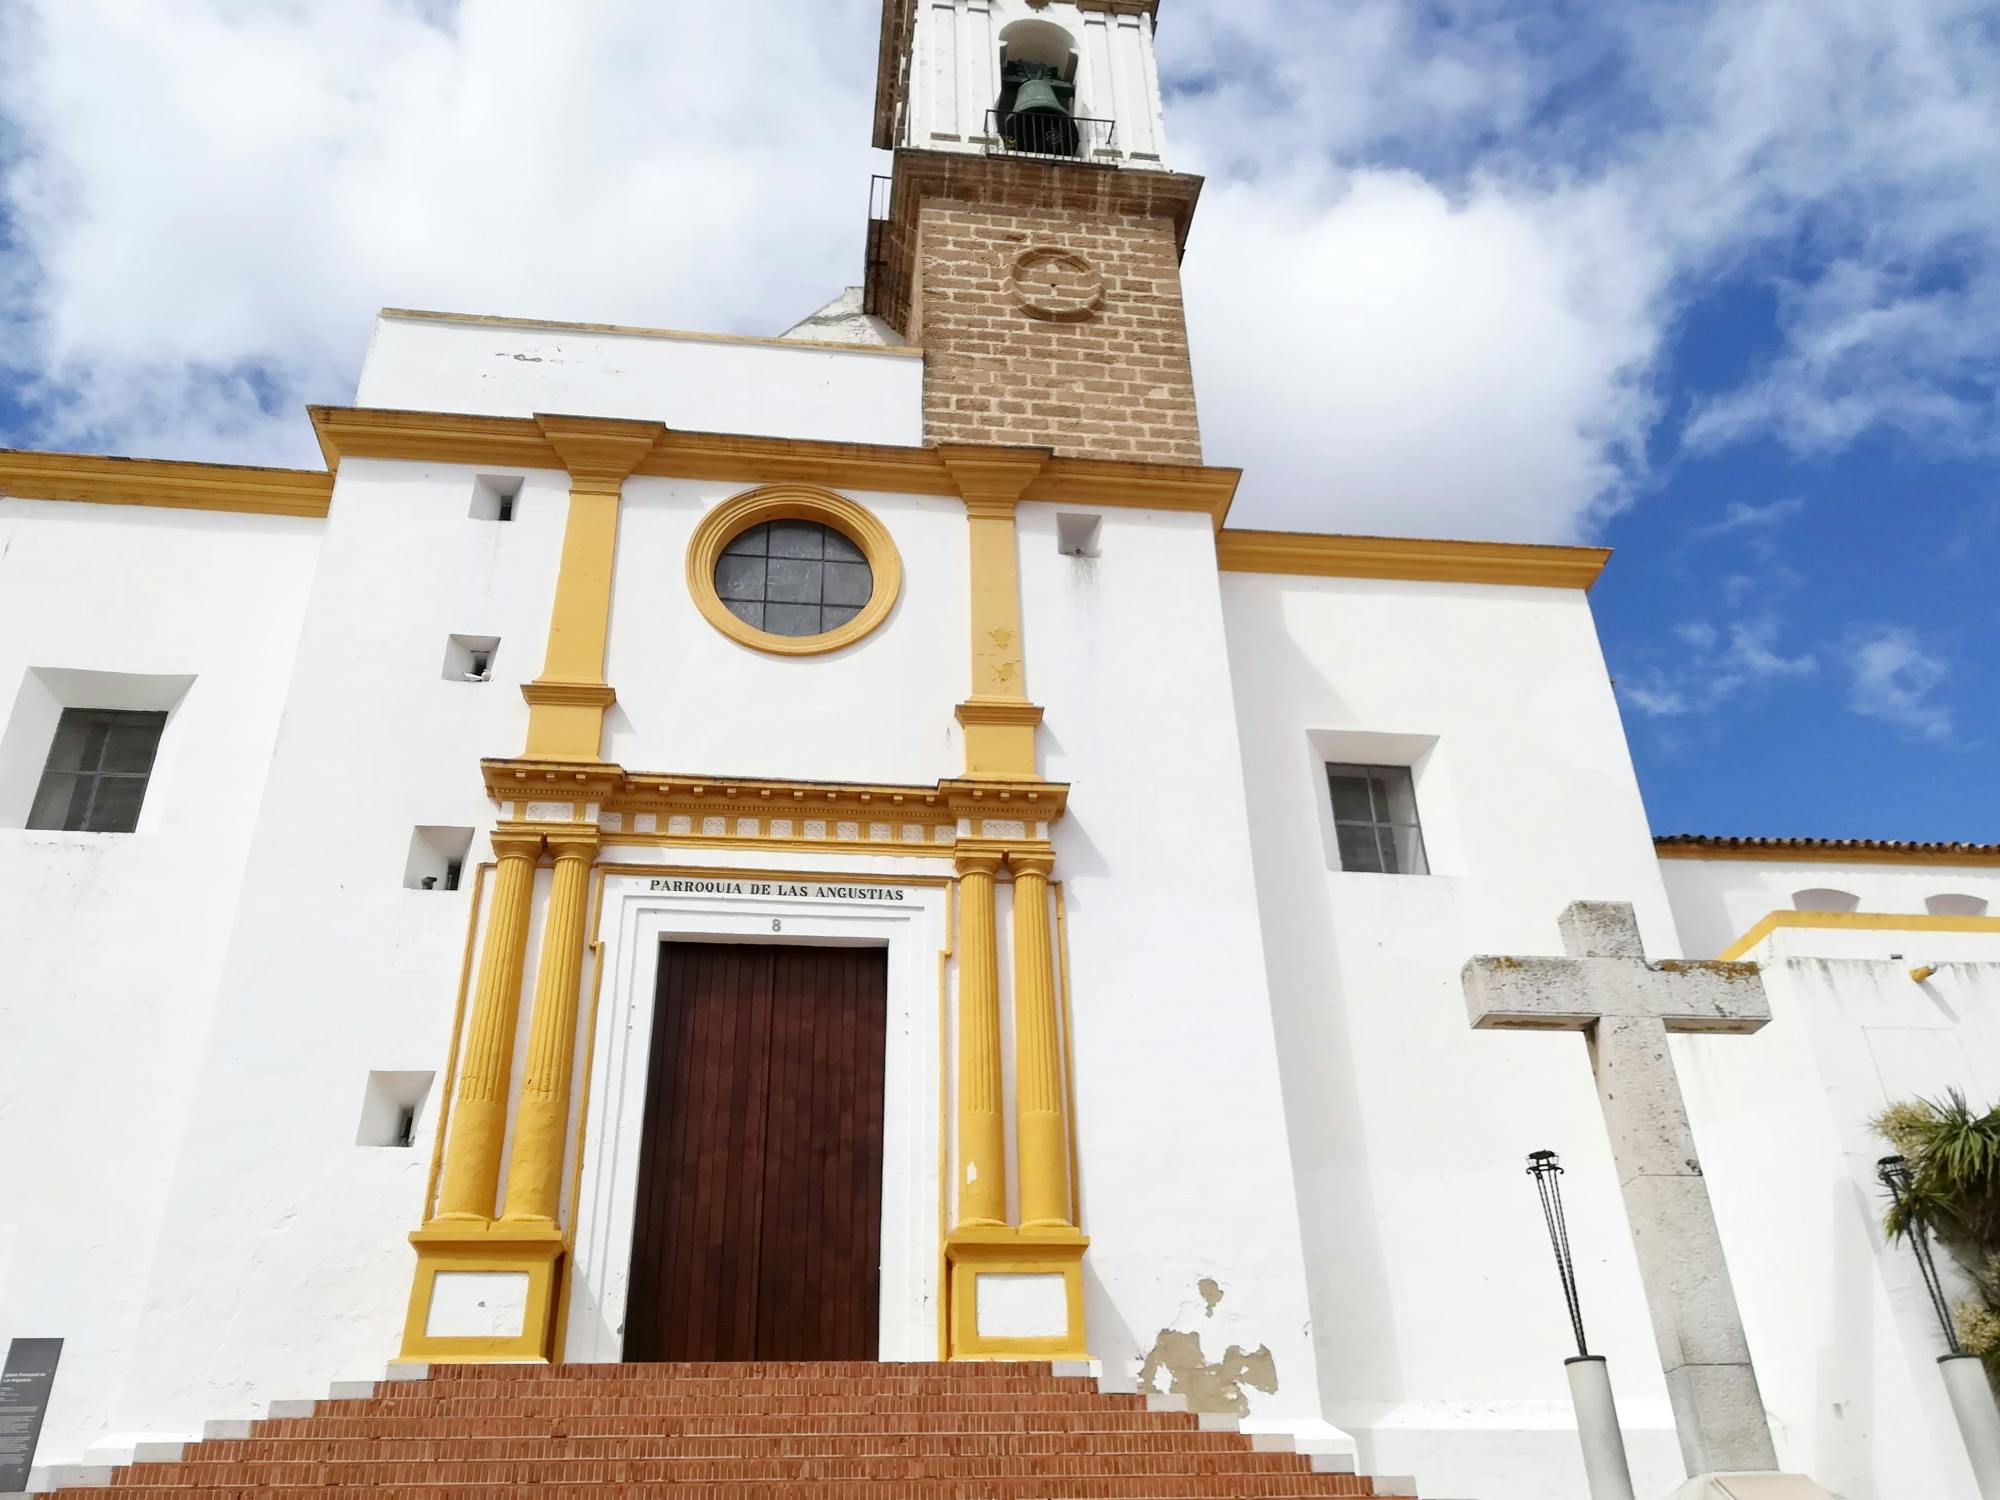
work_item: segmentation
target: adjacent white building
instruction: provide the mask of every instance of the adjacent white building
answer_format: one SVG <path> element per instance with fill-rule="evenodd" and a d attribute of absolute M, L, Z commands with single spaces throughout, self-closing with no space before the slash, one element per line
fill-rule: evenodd
<path fill-rule="evenodd" d="M 1120 248 L 1151 234 L 1131 181 L 1186 231 L 1161 119 L 1150 2 L 889 0 L 879 141 L 913 174 L 951 155 L 951 176 L 872 240 L 915 269 L 829 315 L 854 341 L 766 340 L 387 310 L 348 407 L 315 410 L 325 473 L 0 452 L 0 1337 L 64 1340 L 38 1467 L 114 1461 L 403 1359 L 1070 1358 L 1451 1497 L 1583 1500 L 1564 1366 L 1569 1332 L 1524 1157 L 1560 1150 L 1592 1346 L 1611 1360 L 1641 1492 L 1664 1495 L 1684 1478 L 1637 1267 L 1581 1042 L 1470 1030 L 1459 972 L 1470 955 L 1559 953 L 1555 918 L 1576 899 L 1631 903 L 1653 955 L 1761 963 L 1775 1018 L 1761 1033 L 1673 1042 L 1781 1460 L 1849 1500 L 1972 1499 L 1972 1477 L 1933 1364 L 1942 1342 L 1907 1253 L 1882 1243 L 1871 1117 L 1894 1099 L 1999 1095 L 2000 847 L 1653 839 L 1588 604 L 1602 551 L 1238 531 L 1226 523 L 1238 471 L 1091 447 L 1092 400 L 1113 428 L 1148 400 L 1110 380 L 1035 445 L 1004 397 L 940 372 L 1054 347 L 1110 373 L 1185 370 L 1185 349 L 1124 353 Z M 799 1115 L 789 1127 L 853 1175 L 811 1201 L 827 1248 L 814 1334 L 693 1332 L 666 1312 L 705 1285 L 661 1246 L 674 1215 L 785 1207 L 772 1168 L 698 1184 L 672 1144 L 736 1109 L 687 1070 L 707 1045 L 776 1060 L 728 1077 Z M 780 948 L 873 1044 L 799 1053 L 780 1026 L 719 1044 L 701 1028 L 779 1004 L 757 966 Z M 990 302 L 1017 326 L 991 346 L 927 312 L 948 350 L 878 333 L 895 297 Z M 1010 65 L 1057 84 L 1076 135 L 1009 132 Z M 1024 240 L 1009 218 L 1041 173 L 1067 216 Z M 993 441 L 937 441 L 938 411 L 993 409 Z M 1062 296 L 1023 282 L 1016 251 L 1059 269 Z M 1163 398 L 1160 422 L 1184 441 L 1195 420 Z"/>

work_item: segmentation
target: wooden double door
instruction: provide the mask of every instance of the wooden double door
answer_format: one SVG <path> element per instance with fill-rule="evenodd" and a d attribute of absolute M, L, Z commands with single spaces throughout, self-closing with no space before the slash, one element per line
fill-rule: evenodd
<path fill-rule="evenodd" d="M 878 1354 L 887 958 L 885 949 L 663 943 L 649 1068 L 624 1356 L 628 1361 L 877 1359 Z"/>

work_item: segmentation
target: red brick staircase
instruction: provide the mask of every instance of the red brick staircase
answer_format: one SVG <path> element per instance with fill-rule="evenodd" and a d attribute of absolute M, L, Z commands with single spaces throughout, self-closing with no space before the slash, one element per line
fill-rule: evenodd
<path fill-rule="evenodd" d="M 788 1500 L 1192 1500 L 1196 1497 L 1372 1496 L 1379 1493 L 1366 1478 L 1316 1471 L 1306 1456 L 1257 1450 L 1252 1439 L 1181 1412 L 1154 1410 L 1145 1396 L 1100 1394 L 1092 1382 L 1060 1377 L 1050 1365 L 664 1364 L 439 1367 L 427 1379 L 382 1383 L 366 1398 L 320 1404 L 310 1416 L 263 1419 L 241 1436 L 188 1446 L 177 1463 L 143 1462 L 112 1472 L 110 1488 L 193 1497 L 300 1495 L 406 1500 L 469 1500 L 531 1489 L 541 1496 L 596 1500 L 675 1493 L 697 1500 L 752 1496 Z M 103 1497 L 103 1487 L 63 1493 Z"/>

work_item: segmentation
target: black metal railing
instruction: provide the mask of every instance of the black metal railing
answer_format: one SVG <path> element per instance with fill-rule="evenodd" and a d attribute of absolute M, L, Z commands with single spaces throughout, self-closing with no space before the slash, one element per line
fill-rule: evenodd
<path fill-rule="evenodd" d="M 1005 114 L 997 110 L 989 110 L 985 121 L 989 155 L 1015 155 L 1057 159 L 1090 160 L 1116 156 L 1115 121 L 1039 112 Z"/>

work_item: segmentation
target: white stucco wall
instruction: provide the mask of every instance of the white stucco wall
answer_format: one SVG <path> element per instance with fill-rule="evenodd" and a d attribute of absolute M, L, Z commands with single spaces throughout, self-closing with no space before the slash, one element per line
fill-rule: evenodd
<path fill-rule="evenodd" d="M 1818 860 L 1754 860 L 1669 858 L 1661 860 L 1661 871 L 1690 957 L 1712 956 L 1734 943 L 1771 912 L 1795 910 L 1794 893 L 1804 890 L 1839 890 L 1855 895 L 1861 913 L 1925 913 L 1927 897 L 1950 894 L 1985 898 L 1990 914 L 2000 918 L 2000 867 L 1893 863 L 1843 863 Z"/>
<path fill-rule="evenodd" d="M 271 1400 L 323 1395 L 327 1380 L 379 1370 L 397 1350 L 413 1261 L 406 1237 L 419 1221 L 438 1098 L 432 1090 L 410 1150 L 355 1143 L 370 1071 L 442 1071 L 462 959 L 469 894 L 402 888 L 414 826 L 491 827 L 478 758 L 519 749 L 527 718 L 517 685 L 539 671 L 566 510 L 566 476 L 529 473 L 512 523 L 470 519 L 474 469 L 350 460 L 339 478 L 227 952 L 214 1017 L 146 1297 L 148 1307 L 115 1428 L 165 1433 L 198 1431 L 203 1420 L 249 1417 Z M 447 635 L 499 636 L 492 683 L 443 680 Z M 491 857 L 482 836 L 473 860 Z"/>
<path fill-rule="evenodd" d="M 1084 9 L 1062 0 L 919 0 L 909 73 L 910 89 L 899 143 L 922 150 L 986 152 L 988 119 L 1000 97 L 1002 48 L 1017 27 L 1057 28 L 1066 33 L 1077 60 L 1075 111 L 1080 118 L 1110 122 L 1116 127 L 1108 145 L 1095 153 L 1096 159 L 1149 168 L 1165 166 L 1166 136 L 1151 17 Z"/>
<path fill-rule="evenodd" d="M 358 386 L 357 406 L 522 417 L 543 413 L 654 420 L 679 430 L 849 442 L 913 445 L 922 442 L 922 355 L 912 350 L 871 350 L 794 341 L 730 339 L 699 335 L 385 312 L 378 317 Z"/>
<path fill-rule="evenodd" d="M 1056 505 L 1026 505 L 1018 516 L 1028 695 L 1046 708 L 1040 746 L 1045 776 L 1075 785 L 1069 812 L 1053 835 L 1067 894 L 1084 1220 L 1093 1242 L 1085 1273 L 1093 1351 L 1115 1372 L 1129 1373 L 1169 1334 L 1197 1335 L 1208 1364 L 1268 1347 L 1275 1365 L 1276 1393 L 1244 1387 L 1253 1419 L 1299 1424 L 1322 1416 L 1280 1079 L 1281 1035 L 1274 1036 L 1232 701 L 1229 654 L 1208 518 L 1117 509 L 1102 513 L 1096 557 L 1077 559 L 1058 550 Z M 1222 1292 L 1211 1310 L 1200 1292 L 1204 1277 Z"/>
<path fill-rule="evenodd" d="M 1762 964 L 1774 1022 L 1756 1037 L 1680 1037 L 1674 1047 L 1691 1108 L 1702 1122 L 1703 1158 L 1712 1196 L 1727 1230 L 1729 1256 L 1781 1460 L 1851 1500 L 1897 1500 L 1917 1494 L 1973 1500 L 1977 1493 L 1934 1361 L 1945 1348 L 1908 1248 L 1886 1244 L 1879 1230 L 1884 1196 L 1875 1176 L 1876 1161 L 1892 1151 L 1869 1124 L 1889 1103 L 1961 1089 L 1982 1109 L 2000 1100 L 2000 935 L 1972 933 L 1909 933 L 1780 928 L 1746 956 Z M 1941 966 L 1925 984 L 1910 977 L 1918 959 Z"/>
<path fill-rule="evenodd" d="M 195 1097 L 217 980 L 323 529 L 316 520 L 0 499 L 0 742 L 6 746 L 8 804 L 0 814 L 0 1197 L 0 1337 L 59 1337 L 66 1340 L 43 1439 L 44 1453 L 71 1455 L 117 1423 L 184 1128 Z M 137 833 L 26 832 L 27 801 L 46 758 L 55 709 L 37 673 L 102 673 L 125 681 L 60 679 L 74 706 L 153 707 L 141 677 L 191 679 L 168 721 Z M 232 1112 L 225 1134 L 256 1138 L 256 1121 Z"/>
<path fill-rule="evenodd" d="M 964 506 L 957 498 L 855 494 L 887 528 L 903 560 L 905 580 L 901 601 L 882 626 L 852 647 L 824 655 L 786 658 L 749 649 L 710 626 L 694 605 L 684 576 L 689 539 L 704 513 L 748 486 L 639 478 L 628 483 L 621 517 L 607 671 L 620 699 L 607 718 L 605 757 L 631 770 L 929 784 L 962 771 L 964 753 L 951 709 L 966 693 L 968 671 L 967 548 Z"/>
<path fill-rule="evenodd" d="M 1592 1352 L 1609 1356 L 1641 1493 L 1667 1493 L 1682 1471 L 1584 1045 L 1577 1036 L 1471 1032 L 1458 971 L 1473 953 L 1560 953 L 1556 916 L 1575 899 L 1632 901 L 1653 954 L 1673 957 L 1677 943 L 1588 603 L 1581 593 L 1528 588 L 1223 574 L 1222 583 L 1264 937 L 1312 1293 L 1311 1316 L 1328 1416 L 1360 1439 L 1364 1471 L 1419 1474 L 1426 1492 L 1498 1500 L 1581 1500 L 1585 1492 L 1562 1361 L 1574 1351 L 1525 1157 L 1538 1148 L 1562 1153 Z M 1433 873 L 1427 877 L 1342 873 L 1333 858 L 1325 762 L 1412 764 Z"/>

